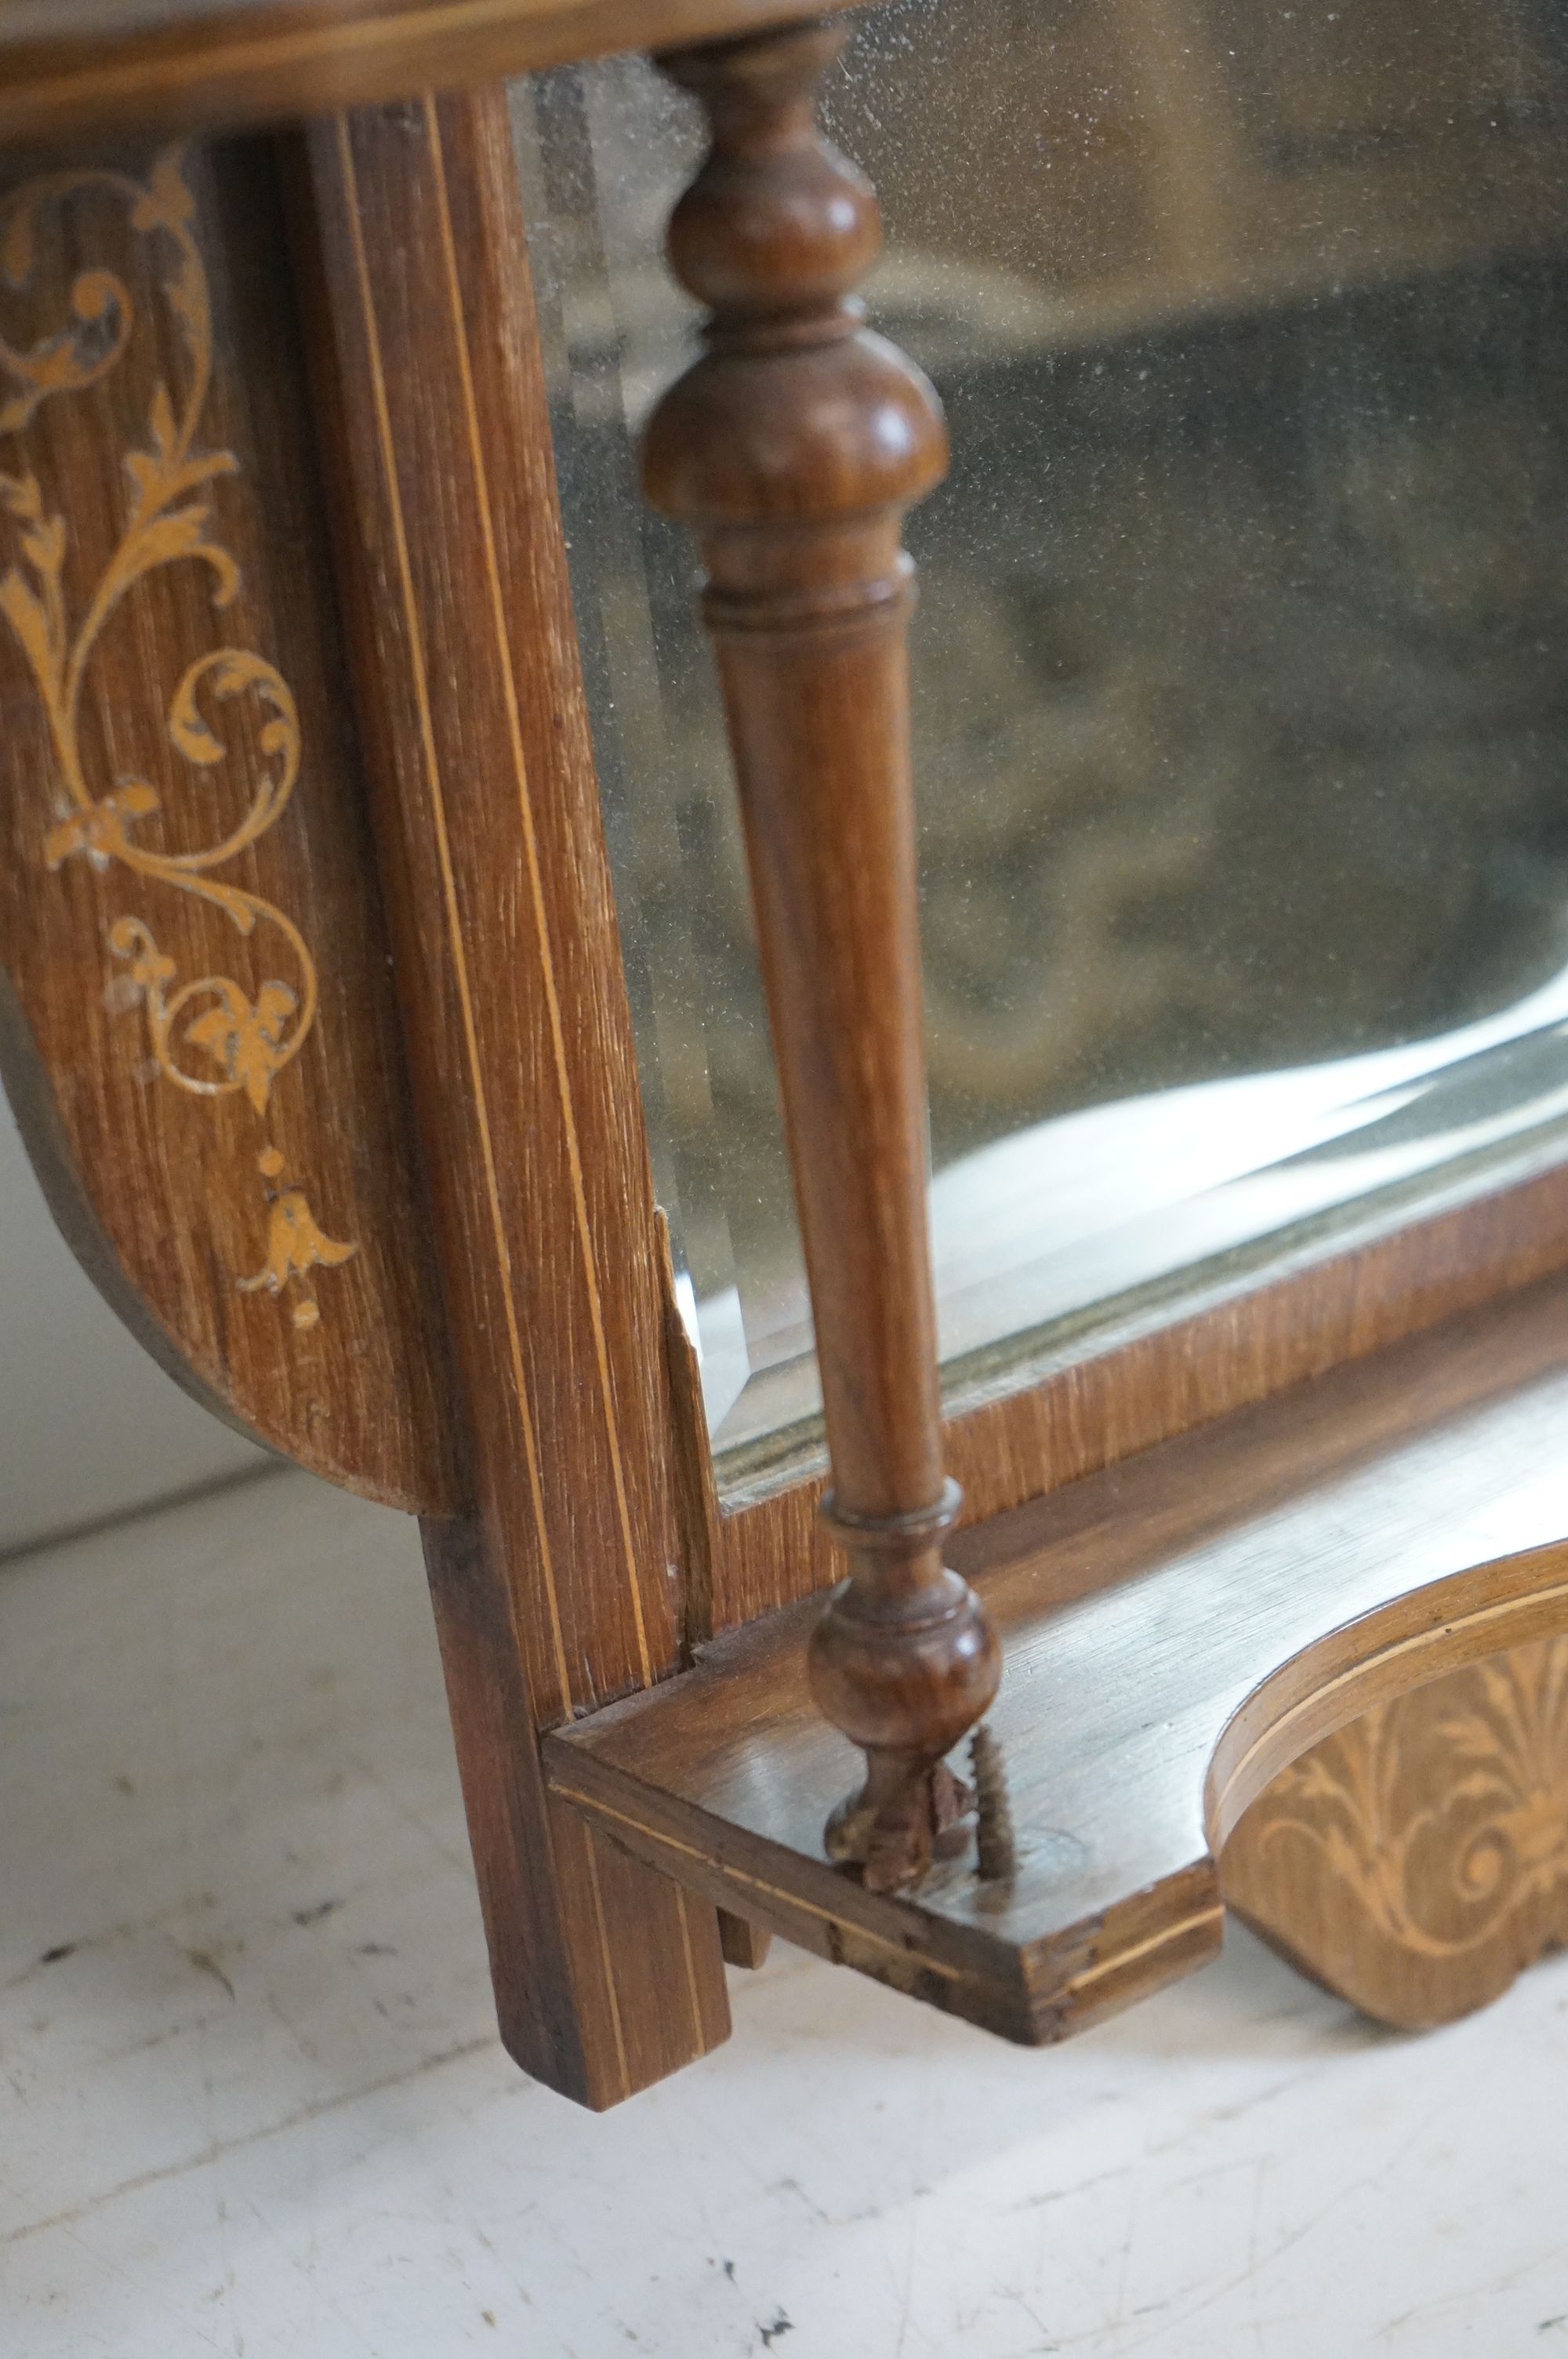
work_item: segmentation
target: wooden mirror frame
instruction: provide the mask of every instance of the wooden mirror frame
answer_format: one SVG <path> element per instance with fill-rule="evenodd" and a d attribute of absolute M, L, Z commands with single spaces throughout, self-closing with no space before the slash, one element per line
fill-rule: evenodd
<path fill-rule="evenodd" d="M 937 1426 L 928 1282 L 911 1204 L 896 1222 L 905 1278 L 813 1251 L 820 1329 L 842 1286 L 848 1360 L 864 1367 L 868 1318 L 914 1390 L 890 1396 L 837 1528 L 871 1558 L 871 1602 L 941 1593 L 960 1733 L 986 1707 L 982 1609 L 1014 1662 L 996 1712 L 1014 1788 L 1017 1856 L 979 1875 L 967 1855 L 924 1872 L 955 1815 L 925 1721 L 860 1719 L 868 1662 L 829 1691 L 850 1732 L 899 1756 L 847 1871 L 819 1849 L 852 1757 L 814 1711 L 803 1670 L 815 1600 L 835 1577 L 818 1483 L 727 1509 L 715 1485 L 649 1176 L 574 639 L 521 214 L 503 92 L 405 96 L 439 58 L 443 77 L 518 71 L 594 49 L 748 33 L 791 9 L 686 0 L 633 13 L 611 0 L 338 8 L 263 0 L 218 22 L 166 1 L 163 23 L 109 42 L 103 0 L 70 0 L 48 41 L 6 40 L 0 130 L 11 139 L 134 132 L 135 205 L 173 238 L 199 234 L 227 291 L 214 361 L 251 519 L 246 579 L 279 629 L 298 603 L 297 564 L 254 530 L 287 474 L 322 670 L 347 663 L 358 719 L 325 799 L 282 804 L 261 858 L 321 906 L 323 1087 L 290 1110 L 290 1169 L 268 1173 L 270 1292 L 281 1304 L 317 1266 L 363 1290 L 375 1273 L 311 1213 L 297 1171 L 328 1165 L 334 1122 L 373 1103 L 385 1157 L 354 1183 L 377 1234 L 406 1241 L 356 1315 L 361 1341 L 392 1352 L 367 1389 L 351 1333 L 302 1321 L 316 1392 L 213 1332 L 211 1273 L 184 1267 L 149 1306 L 157 1332 L 211 1395 L 335 1478 L 421 1509 L 504 2038 L 525 2070 L 598 2105 L 631 2093 L 724 2037 L 721 1961 L 773 1930 L 1021 2039 L 1054 2038 L 1213 1954 L 1220 1933 L 1217 1857 L 1246 1809 L 1309 1747 L 1390 1701 L 1509 1647 L 1552 1649 L 1568 1623 L 1568 1506 L 1547 1467 L 1560 1430 L 1568 1175 L 1548 1144 L 1453 1173 L 1413 1207 L 1371 1203 L 1330 1240 L 1235 1273 L 1172 1316 L 1156 1310 L 1067 1347 L 1010 1390 Z M 87 1113 L 110 1051 L 70 1011 L 97 1005 L 103 872 L 69 856 L 57 930 L 12 957 L 37 1149 L 80 1206 L 80 1232 L 106 1222 L 129 1168 L 154 1234 L 113 1234 L 99 1252 L 145 1305 L 157 1230 L 181 1183 L 179 1158 L 131 1150 Z M 750 38 L 681 68 L 708 95 L 719 136 L 713 218 L 684 256 L 719 316 L 718 356 L 744 359 L 773 402 L 781 321 L 853 353 L 838 329 L 861 234 L 805 270 L 787 299 L 725 247 L 741 180 L 762 201 L 776 139 L 747 146 L 762 74 L 816 173 L 795 74 L 815 33 Z M 787 873 L 790 801 L 827 784 L 819 736 L 769 777 L 769 703 L 784 664 L 824 660 L 786 532 L 771 574 L 749 571 L 764 487 L 694 476 L 674 429 L 650 459 L 655 492 L 708 540 L 720 622 L 770 600 L 760 673 L 730 683 L 764 881 Z M 931 477 L 916 394 L 907 472 L 810 516 L 835 563 L 896 586 L 896 512 Z M 107 380 L 90 412 L 50 399 L 37 462 L 40 498 L 74 522 L 70 500 L 109 431 L 142 448 L 149 423 Z M 894 814 L 899 732 L 886 624 L 856 644 L 892 718 L 847 756 L 867 824 Z M 910 940 L 898 907 L 855 904 L 850 931 L 891 984 L 885 1074 L 912 1033 Z M 313 114 L 279 138 L 247 137 L 156 163 L 149 127 Z M 1561 1878 L 1528 1880 L 1487 1955 L 1515 1964 L 1549 1936 Z M 287 223 L 298 326 L 270 319 L 265 379 L 254 288 Z M 966 1499 L 947 1585 L 935 1553 L 943 1460 Z M 12 877 L 23 932 L 48 893 L 49 861 Z M 1287 1899 L 1254 1875 L 1253 1910 L 1288 1947 Z M 337 907 L 390 942 L 395 995 Z M 1197 1676 L 1207 1617 L 1244 1641 Z M 911 1074 L 903 1068 L 895 1152 L 908 1180 Z M 183 608 L 162 625 L 171 662 L 196 624 Z M 802 1114 L 831 1147 L 843 1103 Z M 356 1415 L 319 1451 L 324 1400 Z M 308 520 L 312 495 L 331 510 L 331 554 Z"/>

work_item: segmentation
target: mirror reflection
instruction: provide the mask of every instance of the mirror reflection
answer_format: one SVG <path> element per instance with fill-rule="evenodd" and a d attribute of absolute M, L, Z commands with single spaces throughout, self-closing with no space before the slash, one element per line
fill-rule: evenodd
<path fill-rule="evenodd" d="M 1126 1318 L 1321 1233 L 1393 1213 L 1501 1158 L 1547 1157 L 1568 1114 L 1568 58 L 1549 0 L 1375 0 L 1260 10 L 1249 0 L 899 0 L 861 18 L 826 110 L 831 134 L 879 185 L 888 244 L 867 290 L 871 317 L 932 374 L 950 414 L 954 472 L 909 527 L 923 581 L 914 653 L 937 1279 L 948 1397 L 1011 1381 L 1088 1321 Z M 721 1477 L 731 1491 L 767 1479 L 807 1433 L 816 1398 L 807 1311 L 713 677 L 694 616 L 690 549 L 636 498 L 634 435 L 651 399 L 688 357 L 694 316 L 660 264 L 661 223 L 698 153 L 692 111 L 639 60 L 617 60 L 517 84 L 514 113 L 551 377 L 562 496 L 660 1199 L 669 1209 Z"/>

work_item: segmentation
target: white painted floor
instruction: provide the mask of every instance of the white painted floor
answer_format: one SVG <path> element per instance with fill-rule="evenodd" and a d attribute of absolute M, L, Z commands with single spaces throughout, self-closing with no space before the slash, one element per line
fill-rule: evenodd
<path fill-rule="evenodd" d="M 1093 2359 L 1356 2359 L 1363 2353 L 1512 2359 L 1568 2350 L 1568 1958 L 1541 1967 L 1489 2014 L 1417 2043 L 1374 2032 L 1237 1933 L 1217 1967 L 1065 2050 L 1025 2055 L 791 1952 L 734 1983 L 737 2033 L 726 2050 L 615 2114 L 594 2119 L 522 2081 L 497 2048 L 437 1663 L 409 1527 L 287 1473 L 0 1567 L 0 2352 L 5 2359 L 438 2359 L 470 2352 L 530 2359 L 1013 2359 L 1061 2350 Z"/>

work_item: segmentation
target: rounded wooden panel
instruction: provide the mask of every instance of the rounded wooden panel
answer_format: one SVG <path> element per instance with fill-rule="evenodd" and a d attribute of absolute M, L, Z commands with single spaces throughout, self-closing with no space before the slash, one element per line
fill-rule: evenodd
<path fill-rule="evenodd" d="M 63 1228 L 118 1309 L 202 1398 L 319 1473 L 406 1508 L 438 1509 L 455 1497 L 443 1410 L 442 1338 L 414 1183 L 384 938 L 340 670 L 311 439 L 296 364 L 282 228 L 267 151 L 255 147 L 77 161 L 34 172 L 0 192 L 0 926 L 6 1083 Z"/>
<path fill-rule="evenodd" d="M 1495 1998 L 1549 1947 L 1568 1941 L 1568 1637 L 1557 1635 L 1495 1655 L 1373 1706 L 1278 1774 L 1241 1817 L 1220 1858 L 1226 1903 L 1303 1970 L 1379 2020 L 1409 2029 L 1447 2022 Z"/>

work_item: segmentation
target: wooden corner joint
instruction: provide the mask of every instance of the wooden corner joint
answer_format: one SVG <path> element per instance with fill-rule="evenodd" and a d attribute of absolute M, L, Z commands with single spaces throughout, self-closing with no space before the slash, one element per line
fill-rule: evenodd
<path fill-rule="evenodd" d="M 816 1328 L 834 1488 L 823 1513 L 849 1566 L 810 1643 L 812 1690 L 819 1707 L 866 1755 L 865 1786 L 829 1820 L 827 1850 L 876 1889 L 899 1890 L 963 1841 L 970 1797 L 944 1758 L 987 1711 L 1000 1677 L 998 1646 L 978 1599 L 941 1559 L 959 1495 L 944 1473 L 925 1194 L 925 1116 L 905 642 L 914 567 L 900 545 L 903 514 L 946 473 L 946 438 L 935 394 L 912 363 L 866 329 L 852 289 L 875 255 L 881 233 L 873 190 L 815 127 L 815 86 L 844 38 L 838 25 L 812 23 L 677 53 L 659 62 L 706 110 L 711 150 L 672 216 L 668 247 L 675 274 L 708 309 L 704 353 L 654 409 L 642 455 L 647 496 L 694 530 L 708 570 L 703 608 L 721 674 Z"/>

